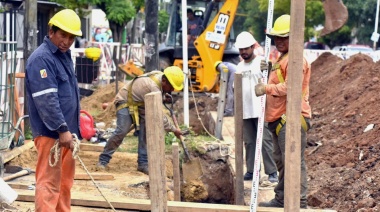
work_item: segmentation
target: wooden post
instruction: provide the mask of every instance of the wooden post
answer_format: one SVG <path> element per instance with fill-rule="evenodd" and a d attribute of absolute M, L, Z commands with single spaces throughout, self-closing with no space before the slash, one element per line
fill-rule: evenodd
<path fill-rule="evenodd" d="M 29 1 L 24 1 L 25 5 L 24 35 L 24 42 L 23 40 L 24 45 L 23 50 L 24 48 L 23 54 L 25 67 L 27 63 L 27 60 L 31 54 L 37 47 L 37 35 L 38 31 L 37 26 L 37 0 L 27 0 Z M 30 130 L 30 126 L 29 119 L 25 119 L 27 120 L 24 120 L 24 125 L 25 131 Z M 25 95 L 24 98 L 24 114 L 28 114 L 27 104 L 27 100 L 26 95 Z M 26 93 L 26 90 L 24 90 L 24 94 L 27 94 Z"/>
<path fill-rule="evenodd" d="M 236 172 L 235 191 L 235 205 L 244 205 L 244 183 L 243 176 L 244 172 L 243 167 L 244 162 L 243 159 L 243 113 L 242 90 L 242 73 L 235 73 L 234 84 L 234 108 L 235 114 L 234 118 L 235 128 L 235 168 Z"/>
<path fill-rule="evenodd" d="M 147 145 L 149 164 L 149 183 L 150 187 L 151 207 L 151 212 L 164 212 L 168 211 L 167 206 L 166 178 L 165 153 L 165 142 L 163 122 L 162 103 L 162 97 L 161 92 L 153 92 L 145 95 L 145 104 L 146 120 L 146 131 Z"/>
<path fill-rule="evenodd" d="M 301 110 L 303 70 L 303 47 L 304 35 L 305 5 L 305 0 L 291 0 L 291 16 L 289 46 L 289 58 L 288 69 L 289 71 L 287 76 L 288 80 L 287 85 L 287 101 L 286 112 L 287 122 L 286 126 L 285 165 L 285 191 L 284 195 L 285 197 L 284 201 L 285 211 L 300 211 L 300 183 L 301 179 L 300 174 L 300 169 L 301 165 L 300 161 L 301 155 L 301 122 L 300 118 Z"/>
<path fill-rule="evenodd" d="M 173 167 L 173 171 L 174 197 L 174 201 L 181 201 L 180 186 L 180 176 L 179 157 L 179 147 L 178 143 L 173 143 L 172 145 L 172 149 Z"/>

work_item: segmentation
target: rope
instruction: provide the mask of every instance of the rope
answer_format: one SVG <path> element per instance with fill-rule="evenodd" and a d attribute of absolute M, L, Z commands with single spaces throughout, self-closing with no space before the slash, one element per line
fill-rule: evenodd
<path fill-rule="evenodd" d="M 231 143 L 225 142 L 221 142 L 221 140 L 217 138 L 208 131 L 205 126 L 199 114 L 198 108 L 196 102 L 194 93 L 191 81 L 191 77 L 192 76 L 188 77 L 188 78 L 190 82 L 190 88 L 194 102 L 196 112 L 197 116 L 197 118 L 200 122 L 205 132 L 218 143 L 219 147 L 219 151 L 221 156 L 223 157 L 228 156 L 234 159 L 234 157 L 230 154 L 231 150 L 230 146 L 228 146 L 232 144 Z M 227 146 L 227 154 L 223 154 L 222 151 L 222 144 L 228 145 Z M 207 143 L 212 144 L 211 142 L 207 142 Z"/>
<path fill-rule="evenodd" d="M 73 159 L 78 159 L 81 165 L 84 169 L 90 178 L 94 185 L 100 193 L 103 198 L 104 198 L 111 208 L 112 210 L 116 212 L 115 208 L 113 206 L 110 202 L 102 192 L 90 173 L 81 159 L 78 154 L 79 152 L 80 141 L 79 140 L 76 134 L 73 134 L 73 142 L 74 148 L 72 153 Z M 50 151 L 49 160 L 49 165 L 54 168 L 59 160 L 60 152 L 59 142 L 59 139 L 57 139 L 54 144 Z M 53 164 L 51 160 L 53 154 L 54 156 L 54 162 Z"/>

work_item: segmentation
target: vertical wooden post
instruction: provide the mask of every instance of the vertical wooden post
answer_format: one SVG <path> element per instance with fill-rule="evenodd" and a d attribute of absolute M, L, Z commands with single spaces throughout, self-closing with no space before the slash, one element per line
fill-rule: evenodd
<path fill-rule="evenodd" d="M 145 95 L 145 104 L 146 120 L 150 120 L 146 122 L 146 131 L 147 145 L 149 164 L 149 180 L 151 203 L 151 212 L 164 212 L 168 211 L 167 206 L 166 179 L 165 153 L 164 130 L 163 124 L 162 101 L 162 97 L 161 92 L 153 92 Z"/>
<path fill-rule="evenodd" d="M 243 176 L 244 172 L 243 168 L 244 164 L 243 157 L 243 113 L 242 90 L 242 73 L 235 73 L 234 84 L 234 108 L 235 114 L 234 118 L 235 128 L 235 168 L 236 172 L 235 187 L 235 205 L 244 205 L 244 183 Z"/>
<path fill-rule="evenodd" d="M 172 145 L 172 149 L 173 167 L 173 171 L 174 195 L 174 200 L 177 201 L 181 201 L 180 186 L 180 176 L 179 157 L 179 147 L 178 143 L 173 143 Z"/>
<path fill-rule="evenodd" d="M 287 101 L 286 112 L 287 122 L 286 126 L 285 165 L 285 194 L 284 205 L 285 211 L 300 211 L 300 183 L 301 179 L 300 174 L 300 169 L 301 165 L 300 161 L 301 155 L 301 122 L 300 118 L 301 110 L 303 70 L 303 47 L 304 35 L 305 5 L 305 0 L 291 0 L 291 12 L 290 29 L 288 74 L 287 76 L 288 80 L 287 85 Z"/>
<path fill-rule="evenodd" d="M 29 57 L 33 51 L 37 48 L 37 32 L 38 34 L 37 25 L 37 0 L 26 0 L 25 2 L 24 0 L 25 6 L 25 18 L 24 25 L 25 23 L 24 30 L 24 42 L 23 40 L 24 46 L 23 56 L 25 66 L 26 66 L 26 62 Z M 30 130 L 30 126 L 29 119 L 25 119 L 24 123 L 25 131 Z M 24 98 L 24 114 L 28 114 L 27 104 L 27 100 L 26 95 L 25 95 Z M 26 93 L 26 90 L 24 90 L 24 94 L 27 94 Z"/>

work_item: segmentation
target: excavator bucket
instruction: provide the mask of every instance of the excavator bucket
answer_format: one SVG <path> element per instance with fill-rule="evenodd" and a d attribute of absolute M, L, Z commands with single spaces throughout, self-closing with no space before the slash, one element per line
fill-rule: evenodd
<path fill-rule="evenodd" d="M 136 66 L 133 62 L 133 60 L 129 60 L 127 63 L 123 64 L 119 64 L 118 66 L 122 72 L 123 72 L 128 75 L 132 77 L 135 77 L 144 74 L 144 72 Z"/>
<path fill-rule="evenodd" d="M 335 31 L 341 28 L 346 22 L 348 18 L 348 11 L 342 0 L 322 0 L 325 13 L 325 24 L 323 29 L 321 33 L 321 37 Z"/>

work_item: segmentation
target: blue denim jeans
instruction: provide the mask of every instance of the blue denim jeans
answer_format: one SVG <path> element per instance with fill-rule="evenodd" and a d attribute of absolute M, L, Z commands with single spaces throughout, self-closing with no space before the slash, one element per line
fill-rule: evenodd
<path fill-rule="evenodd" d="M 117 121 L 117 125 L 115 130 L 107 142 L 102 153 L 100 154 L 99 158 L 99 162 L 103 165 L 107 165 L 110 161 L 114 153 L 121 144 L 123 140 L 127 134 L 130 128 L 133 123 L 133 121 L 128 108 L 124 108 L 119 110 L 116 112 Z"/>
<path fill-rule="evenodd" d="M 138 139 L 138 158 L 137 160 L 138 166 L 147 166 L 148 164 L 147 146 L 146 137 L 146 131 L 145 116 L 145 112 L 141 112 L 141 109 L 139 112 L 139 117 L 140 129 Z"/>

